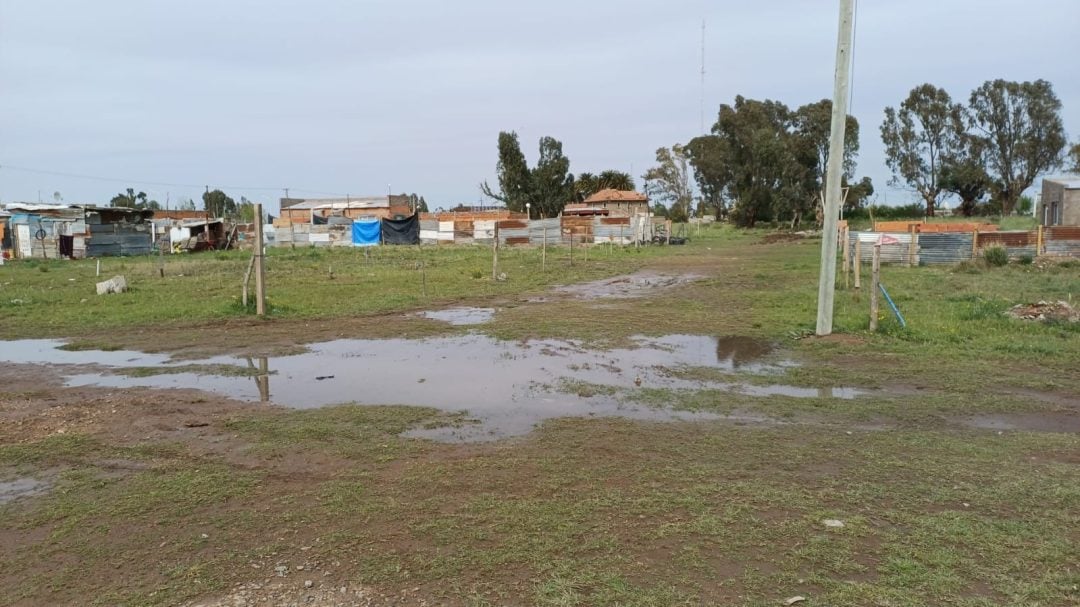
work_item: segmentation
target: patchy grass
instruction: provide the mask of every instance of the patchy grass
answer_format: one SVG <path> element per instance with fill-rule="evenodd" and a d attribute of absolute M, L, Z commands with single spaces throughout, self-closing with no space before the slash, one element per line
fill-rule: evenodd
<path fill-rule="evenodd" d="M 815 312 L 818 240 L 761 245 L 760 234 L 704 229 L 688 246 L 642 251 L 596 248 L 586 263 L 524 277 L 535 251 L 506 252 L 509 283 L 492 283 L 475 250 L 451 251 L 427 268 L 438 299 L 490 299 L 541 291 L 554 282 L 591 279 L 640 267 L 700 274 L 703 280 L 637 300 L 572 300 L 506 305 L 483 330 L 505 338 L 553 337 L 624 346 L 632 335 L 694 334 L 755 336 L 780 346 L 772 355 L 801 363 L 767 376 L 694 369 L 673 370 L 684 379 L 870 388 L 879 391 L 861 398 L 758 398 L 717 390 L 623 389 L 566 380 L 555 387 L 578 394 L 628 398 L 653 406 L 724 413 L 745 411 L 796 423 L 742 427 L 720 422 L 654 424 L 615 419 L 555 419 L 527 437 L 493 443 L 448 445 L 400 437 L 406 429 L 467 423 L 466 417 L 422 408 L 341 406 L 309 411 L 264 410 L 220 419 L 169 444 L 141 439 L 138 426 L 118 439 L 69 434 L 0 447 L 0 470 L 56 479 L 49 494 L 0 507 L 0 533 L 8 558 L 0 574 L 0 605 L 87 603 L 167 606 L 222 594 L 238 583 L 265 582 L 279 566 L 290 566 L 286 586 L 362 584 L 390 597 L 410 596 L 445 605 L 776 605 L 797 594 L 815 605 L 1056 606 L 1078 602 L 1080 439 L 1076 434 L 965 430 L 948 423 L 955 416 L 1021 412 L 1074 413 L 1080 341 L 1076 326 L 1018 322 L 1002 314 L 1013 304 L 1080 293 L 1080 265 L 883 269 L 883 279 L 910 323 L 906 330 L 884 317 L 879 333 L 867 332 L 867 294 L 844 288 L 837 293 L 836 337 L 808 338 Z M 408 310 L 419 301 L 407 266 L 394 278 L 380 261 L 353 251 L 285 250 L 270 257 L 279 282 L 276 315 L 312 319 Z M 173 260 L 169 276 L 195 271 L 219 300 L 184 299 L 197 281 L 141 286 L 137 296 L 170 297 L 194 319 L 233 314 L 207 273 L 219 263 L 222 279 L 244 258 L 226 254 Z M 182 323 L 136 299 L 127 327 L 145 329 L 150 319 Z M 51 280 L 79 266 L 56 263 L 48 273 L 29 272 L 35 280 Z M 126 304 L 120 295 L 101 323 L 119 323 Z M 342 289 L 319 276 L 330 259 Z M 50 331 L 76 326 L 65 310 Z M 363 301 L 342 301 L 341 294 L 374 292 Z M 49 299 L 46 282 L 24 296 Z M 824 518 L 844 521 L 843 528 L 824 527 Z M 115 460 L 138 463 L 118 472 Z"/>
<path fill-rule="evenodd" d="M 505 282 L 491 280 L 491 251 L 483 247 L 384 247 L 361 250 L 346 248 L 271 249 L 267 261 L 268 292 L 272 318 L 325 319 L 377 314 L 484 297 L 513 295 L 559 283 L 594 279 L 630 271 L 665 253 L 661 248 L 621 248 L 597 247 L 570 267 L 567 248 L 550 247 L 546 271 L 541 269 L 541 253 L 538 249 L 506 248 L 500 252 L 500 270 L 509 276 Z M 95 331 L 159 325 L 181 325 L 254 317 L 240 305 L 240 286 L 250 253 L 237 251 L 198 255 L 173 255 L 165 258 L 165 278 L 158 277 L 159 258 L 153 257 L 102 259 L 102 276 L 124 274 L 133 288 L 131 292 L 106 296 L 94 295 L 95 260 L 14 262 L 5 266 L 5 285 L 0 303 L 0 328 L 6 337 L 41 336 L 76 336 Z"/>

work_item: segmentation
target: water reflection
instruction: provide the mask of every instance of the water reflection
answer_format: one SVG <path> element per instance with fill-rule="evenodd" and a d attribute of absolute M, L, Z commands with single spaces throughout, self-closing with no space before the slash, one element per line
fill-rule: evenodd
<path fill-rule="evenodd" d="M 268 357 L 258 357 L 255 359 L 248 357 L 246 361 L 249 368 L 258 371 L 251 377 L 254 379 L 259 396 L 259 402 L 270 402 L 271 394 L 270 395 L 269 381 L 270 373 L 268 367 Z M 255 360 L 259 361 L 256 366 Z"/>

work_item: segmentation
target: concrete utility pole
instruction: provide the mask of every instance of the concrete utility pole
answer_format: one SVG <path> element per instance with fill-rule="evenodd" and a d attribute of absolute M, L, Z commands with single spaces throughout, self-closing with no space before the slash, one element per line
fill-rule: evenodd
<path fill-rule="evenodd" d="M 853 27 L 854 0 L 840 0 L 839 30 L 836 57 L 835 77 L 832 107 L 831 127 L 822 241 L 816 333 L 820 336 L 832 334 L 833 326 L 838 220 L 841 197 L 845 131 L 849 96 L 850 65 Z"/>

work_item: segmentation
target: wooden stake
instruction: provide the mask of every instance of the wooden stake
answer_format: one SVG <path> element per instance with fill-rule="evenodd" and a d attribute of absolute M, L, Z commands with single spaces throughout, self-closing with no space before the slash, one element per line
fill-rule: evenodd
<path fill-rule="evenodd" d="M 917 227 L 914 223 L 909 226 L 910 239 L 908 257 L 909 267 L 914 267 L 916 263 L 916 251 L 918 235 L 917 234 Z"/>
<path fill-rule="evenodd" d="M 574 230 L 572 226 L 569 230 L 570 243 L 569 256 L 569 264 L 572 268 L 573 264 L 574 240 Z"/>
<path fill-rule="evenodd" d="M 854 270 L 854 288 L 857 290 L 861 289 L 861 240 L 857 238 L 854 244 L 855 249 L 853 262 Z"/>
<path fill-rule="evenodd" d="M 881 244 L 879 242 L 874 244 L 872 263 L 871 292 L 870 295 L 870 331 L 876 331 L 878 327 L 879 297 L 880 267 Z"/>
<path fill-rule="evenodd" d="M 973 239 L 971 256 L 971 260 L 974 261 L 977 259 L 978 242 L 979 238 L 979 233 L 978 229 L 973 229 Z"/>
<path fill-rule="evenodd" d="M 1037 231 L 1037 239 L 1036 256 L 1042 255 L 1043 253 L 1044 234 L 1043 229 L 1045 228 L 1041 225 L 1039 225 Z"/>
<path fill-rule="evenodd" d="M 542 270 L 546 272 L 546 256 L 547 234 L 547 229 L 546 225 L 543 229 L 542 254 Z"/>
<path fill-rule="evenodd" d="M 849 288 L 850 266 L 850 245 L 848 235 L 848 228 L 845 227 L 841 232 L 842 244 L 842 255 L 844 279 L 844 285 L 845 289 Z"/>
<path fill-rule="evenodd" d="M 426 278 L 426 265 L 425 260 L 422 259 L 421 262 L 422 284 L 422 296 L 427 299 Z"/>
<path fill-rule="evenodd" d="M 493 264 L 492 269 L 492 279 L 493 281 L 497 280 L 498 270 L 498 261 L 499 239 L 499 230 L 498 221 L 496 220 L 494 227 L 494 234 L 492 256 L 492 260 Z"/>
<path fill-rule="evenodd" d="M 262 204 L 258 202 L 255 206 L 255 253 L 254 257 L 255 261 L 255 269 L 256 310 L 257 316 L 265 316 L 266 311 L 265 306 L 265 271 L 264 254 L 263 223 Z"/>
<path fill-rule="evenodd" d="M 96 276 L 100 277 L 101 271 L 101 260 L 99 259 L 97 260 L 96 261 Z"/>
<path fill-rule="evenodd" d="M 255 256 L 253 254 L 249 261 L 242 283 L 242 306 L 246 311 L 248 304 L 248 287 L 251 275 L 255 262 Z"/>

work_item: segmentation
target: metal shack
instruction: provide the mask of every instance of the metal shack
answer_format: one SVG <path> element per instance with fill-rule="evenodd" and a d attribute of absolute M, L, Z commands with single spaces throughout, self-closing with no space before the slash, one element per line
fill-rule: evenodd
<path fill-rule="evenodd" d="M 154 211 L 127 208 L 65 205 L 23 204 L 8 204 L 6 210 L 10 215 L 6 232 L 10 232 L 9 238 L 11 250 L 15 258 L 77 258 L 107 256 L 148 254 L 151 250 L 152 235 L 150 219 Z"/>
<path fill-rule="evenodd" d="M 82 209 L 66 205 L 17 203 L 7 205 L 6 210 L 10 215 L 8 222 L 8 229 L 10 233 L 9 243 L 12 256 L 16 258 L 58 258 L 62 256 L 81 257 L 85 255 L 85 226 Z M 64 251 L 67 255 L 61 255 L 61 244 L 65 244 Z"/>
<path fill-rule="evenodd" d="M 88 239 L 86 246 L 86 257 L 145 255 L 153 251 L 152 220 L 154 212 L 150 210 L 119 207 L 83 206 Z"/>

